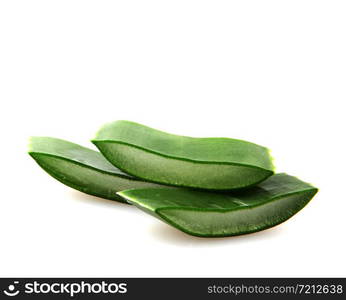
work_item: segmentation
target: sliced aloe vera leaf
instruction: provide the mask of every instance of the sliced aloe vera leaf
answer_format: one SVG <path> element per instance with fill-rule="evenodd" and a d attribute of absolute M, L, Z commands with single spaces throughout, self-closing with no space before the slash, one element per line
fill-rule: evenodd
<path fill-rule="evenodd" d="M 292 176 L 283 173 L 274 175 L 257 186 L 244 191 L 220 193 L 192 190 L 180 188 L 170 189 L 136 189 L 118 192 L 119 195 L 142 210 L 177 228 L 186 233 L 197 236 L 208 237 L 234 236 L 263 230 L 279 224 L 290 218 L 305 206 L 317 192 L 316 188 Z"/>
<path fill-rule="evenodd" d="M 220 190 L 238 189 L 254 185 L 264 180 L 273 174 L 273 166 L 268 149 L 252 143 L 240 140 L 225 138 L 195 138 L 170 134 L 128 121 L 117 121 L 103 126 L 92 141 L 102 153 L 112 164 L 130 174 L 143 179 L 164 184 L 187 187 Z"/>
<path fill-rule="evenodd" d="M 49 174 L 56 179 L 68 186 L 85 193 L 112 200 L 116 200 L 122 202 L 126 202 L 116 194 L 116 192 L 126 189 L 135 188 L 154 187 L 158 185 L 140 180 L 124 173 L 115 167 L 110 163 L 98 152 L 67 141 L 55 138 L 47 137 L 31 137 L 28 152 L 37 163 Z"/>

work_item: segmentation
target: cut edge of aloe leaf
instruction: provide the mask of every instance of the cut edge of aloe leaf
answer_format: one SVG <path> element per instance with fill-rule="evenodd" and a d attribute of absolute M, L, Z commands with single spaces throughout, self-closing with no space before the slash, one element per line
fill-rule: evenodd
<path fill-rule="evenodd" d="M 87 190 L 79 185 L 74 184 L 74 182 L 63 178 L 59 172 L 55 172 L 49 168 L 48 169 L 47 165 L 41 163 L 40 160 L 39 156 L 48 156 L 50 155 L 39 154 L 39 155 L 31 153 L 29 153 L 31 157 L 35 160 L 37 164 L 51 176 L 60 182 L 69 187 L 92 196 L 100 197 L 105 199 L 118 201 L 122 203 L 129 204 L 131 204 L 129 202 L 125 201 L 118 196 L 119 197 L 113 196 L 108 196 L 102 193 L 100 193 L 93 191 Z M 65 160 L 74 163 L 73 161 L 59 158 L 62 160 Z M 89 168 L 92 169 L 94 168 Z"/>
<path fill-rule="evenodd" d="M 135 179 L 134 177 L 124 172 L 117 168 L 102 156 L 100 152 L 91 149 L 69 141 L 62 139 L 52 137 L 42 136 L 31 136 L 29 139 L 28 148 L 27 152 L 29 155 L 34 154 L 40 154 L 53 157 L 58 157 L 79 165 L 99 171 L 108 174 L 121 176 L 125 178 L 130 178 Z M 84 156 L 80 156 L 81 153 Z M 53 147 L 50 145 L 54 145 Z"/>
<path fill-rule="evenodd" d="M 292 214 L 282 218 L 279 222 L 270 224 L 269 223 L 263 226 L 259 226 L 250 230 L 242 230 L 235 232 L 231 233 L 227 232 L 218 234 L 205 234 L 193 231 L 188 229 L 181 226 L 178 222 L 174 221 L 174 215 L 170 213 L 175 209 L 166 208 L 164 209 L 158 209 L 156 212 L 161 218 L 175 227 L 188 234 L 200 237 L 221 237 L 234 236 L 254 233 L 260 231 L 272 228 L 281 224 L 288 220 L 304 208 L 317 192 L 317 190 L 310 190 L 308 191 L 300 192 L 284 197 L 280 197 L 272 201 L 271 203 L 275 201 L 286 200 L 294 196 L 296 197 L 303 196 L 303 194 L 307 195 L 307 193 L 310 193 L 309 199 L 305 202 L 302 201 L 300 206 L 298 210 L 293 213 Z M 223 213 L 241 211 L 247 208 L 243 208 L 232 211 L 226 211 Z M 263 204 L 263 208 L 267 205 Z M 130 204 L 134 204 L 131 202 L 130 200 Z M 255 210 L 255 207 L 251 208 Z"/>
<path fill-rule="evenodd" d="M 71 142 L 60 139 L 48 137 L 31 137 L 29 141 L 28 153 L 36 162 L 41 168 L 58 181 L 72 188 L 84 193 L 95 196 L 128 204 L 130 204 L 116 194 L 117 191 L 130 188 L 154 187 L 158 185 L 138 179 L 126 174 L 119 170 L 111 164 L 98 152 Z"/>
<path fill-rule="evenodd" d="M 118 141 L 110 140 L 90 140 L 95 145 L 108 161 L 122 171 L 132 176 L 160 184 L 182 187 L 213 190 L 231 190 L 247 188 L 256 185 L 265 180 L 274 174 L 274 166 L 272 165 L 271 169 L 267 169 L 252 165 L 248 165 L 240 163 L 230 162 L 204 161 L 194 160 L 167 155 L 134 145 Z M 202 183 L 197 184 L 184 182 L 181 178 L 187 174 L 191 173 L 188 180 L 194 182 L 193 176 L 197 175 L 190 171 L 193 164 L 195 168 L 200 165 L 204 165 L 200 173 L 204 174 L 201 177 Z M 173 182 L 171 178 L 167 179 L 167 170 L 179 169 L 180 173 L 175 172 L 175 180 L 178 182 Z M 223 185 L 220 180 L 220 171 L 215 169 L 223 169 L 222 173 L 226 173 L 221 178 L 228 179 Z M 114 159 L 114 152 L 109 150 L 109 147 L 117 148 L 117 159 Z M 143 164 L 145 164 L 145 170 L 140 172 L 135 171 Z M 248 179 L 256 176 L 256 179 L 246 183 L 244 178 Z M 209 181 L 212 176 L 216 177 L 212 186 Z M 237 182 L 231 187 L 228 183 L 232 180 Z M 159 178 L 151 175 L 160 173 Z M 268 154 L 272 162 L 272 157 L 268 149 Z M 243 176 L 238 176 L 239 172 L 243 172 Z M 152 161 L 147 165 L 146 161 Z M 156 161 L 155 165 L 151 162 Z M 233 173 L 237 175 L 230 175 Z"/>
<path fill-rule="evenodd" d="M 138 135 L 133 135 L 129 134 L 128 130 L 128 126 L 132 127 L 136 127 L 140 130 L 145 130 L 155 134 L 161 135 L 161 137 L 167 137 L 170 139 L 185 139 L 189 141 L 193 141 L 199 143 L 202 141 L 205 142 L 211 142 L 215 143 L 226 142 L 234 142 L 256 147 L 257 150 L 265 151 L 267 153 L 271 151 L 268 148 L 255 143 L 244 140 L 226 137 L 192 137 L 181 135 L 174 134 L 170 133 L 160 130 L 138 123 L 132 121 L 124 120 L 116 120 L 118 121 L 109 122 L 105 124 L 97 131 L 95 136 L 91 141 L 104 141 L 111 142 L 115 141 L 137 146 L 145 150 L 151 151 L 158 154 L 167 155 L 165 152 L 168 149 L 162 150 L 167 147 L 160 145 L 164 147 L 160 151 L 151 149 L 152 145 L 149 147 L 142 147 L 139 143 L 138 138 L 142 136 L 142 134 Z M 124 134 L 119 134 L 114 130 L 113 126 L 124 126 L 126 129 L 126 138 L 131 137 L 132 143 L 124 141 Z M 266 163 L 266 167 L 262 167 L 268 169 L 270 169 L 274 167 L 270 159 L 260 163 Z M 182 159 L 184 158 L 180 156 L 168 155 L 168 157 Z M 219 154 L 217 154 L 215 162 L 219 162 Z M 205 161 L 204 160 L 193 159 L 193 161 Z M 224 153 L 220 155 L 226 155 Z M 146 138 L 148 135 L 146 133 Z M 149 140 L 149 144 L 151 143 Z"/>
<path fill-rule="evenodd" d="M 258 184 L 274 174 L 273 160 L 269 149 L 265 147 L 247 141 L 229 138 L 199 138 L 183 136 L 168 133 L 134 122 L 122 120 L 106 124 L 100 128 L 92 142 L 108 160 L 118 168 L 131 175 L 150 181 L 167 185 L 214 190 L 230 190 L 244 188 Z"/>
<path fill-rule="evenodd" d="M 307 205 L 318 191 L 318 189 L 306 183 L 306 187 L 298 191 L 290 192 L 272 198 L 268 201 L 261 202 L 251 206 L 240 206 L 246 204 L 246 197 L 242 200 L 241 196 L 235 194 L 234 203 L 243 203 L 233 208 L 223 209 L 196 207 L 189 206 L 188 201 L 184 207 L 178 205 L 174 207 L 174 202 L 170 205 L 153 208 L 157 203 L 151 204 L 147 199 L 148 205 L 137 196 L 145 189 L 135 189 L 118 192 L 118 195 L 122 197 L 135 206 L 174 227 L 188 234 L 200 237 L 221 237 L 241 235 L 261 231 L 279 225 L 292 217 Z M 213 194 L 222 199 L 221 194 L 209 193 L 207 192 L 212 198 Z M 223 194 L 226 199 L 234 196 L 230 194 Z M 179 193 L 178 189 L 172 190 L 168 193 Z M 208 205 L 216 205 L 219 203 L 216 200 Z M 187 192 L 193 196 L 194 191 Z M 181 189 L 181 193 L 187 193 Z M 160 189 L 154 192 L 160 192 Z"/>

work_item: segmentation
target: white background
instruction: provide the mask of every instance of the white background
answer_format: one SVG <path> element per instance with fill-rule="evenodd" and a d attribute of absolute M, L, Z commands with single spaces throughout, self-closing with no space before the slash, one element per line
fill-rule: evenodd
<path fill-rule="evenodd" d="M 346 1 L 188 1 L 12 1 L 0 1 L 0 77 L 1 125 L 0 276 L 300 276 L 346 276 L 345 248 L 345 168 L 346 32 Z M 26 153 L 27 138 L 32 135 L 54 136 L 92 147 L 89 141 L 102 123 L 118 119 L 132 120 L 172 133 L 194 136 L 224 136 L 248 140 L 272 148 L 278 172 L 284 171 L 314 184 L 321 190 L 305 209 L 284 224 L 255 234 L 230 238 L 205 239 L 189 236 L 132 207 L 82 194 L 59 183 L 44 172 Z"/>

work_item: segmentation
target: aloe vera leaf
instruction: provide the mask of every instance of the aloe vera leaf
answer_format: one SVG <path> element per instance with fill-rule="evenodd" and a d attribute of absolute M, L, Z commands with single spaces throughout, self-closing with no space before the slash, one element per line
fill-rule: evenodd
<path fill-rule="evenodd" d="M 115 166 L 132 175 L 149 181 L 171 185 L 196 188 L 220 190 L 238 189 L 254 185 L 264 180 L 273 174 L 273 165 L 267 148 L 245 141 L 226 138 L 195 138 L 170 134 L 128 121 L 117 121 L 105 125 L 98 132 L 92 141 L 106 158 Z"/>
<path fill-rule="evenodd" d="M 116 200 L 122 202 L 126 202 L 116 194 L 116 192 L 126 189 L 135 188 L 154 187 L 158 185 L 140 180 L 126 174 L 112 165 L 98 152 L 67 141 L 55 138 L 47 137 L 31 137 L 28 152 L 35 161 L 49 174 L 56 179 L 68 186 L 85 193 L 112 200 Z"/>
<path fill-rule="evenodd" d="M 119 195 L 142 210 L 152 215 L 186 233 L 197 236 L 206 237 L 218 237 L 239 235 L 263 230 L 279 224 L 290 218 L 305 206 L 317 192 L 316 188 L 292 176 L 282 173 L 274 175 L 257 186 L 243 191 L 220 193 L 179 188 L 171 189 L 135 189 L 118 192 Z"/>

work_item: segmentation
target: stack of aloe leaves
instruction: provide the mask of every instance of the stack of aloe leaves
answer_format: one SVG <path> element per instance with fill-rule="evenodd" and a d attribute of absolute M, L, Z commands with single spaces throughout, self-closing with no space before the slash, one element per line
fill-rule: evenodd
<path fill-rule="evenodd" d="M 104 198 L 130 204 L 188 234 L 203 237 L 217 237 L 232 236 L 260 231 L 282 223 L 300 211 L 317 193 L 317 189 L 311 185 L 285 173 L 274 174 L 274 168 L 271 157 L 267 148 L 245 141 L 227 138 L 195 138 L 170 134 L 128 121 L 118 121 L 104 125 L 92 141 L 99 151 L 95 151 L 64 140 L 48 137 L 31 137 L 29 154 L 44 170 L 56 179 L 68 186 L 85 193 Z"/>

